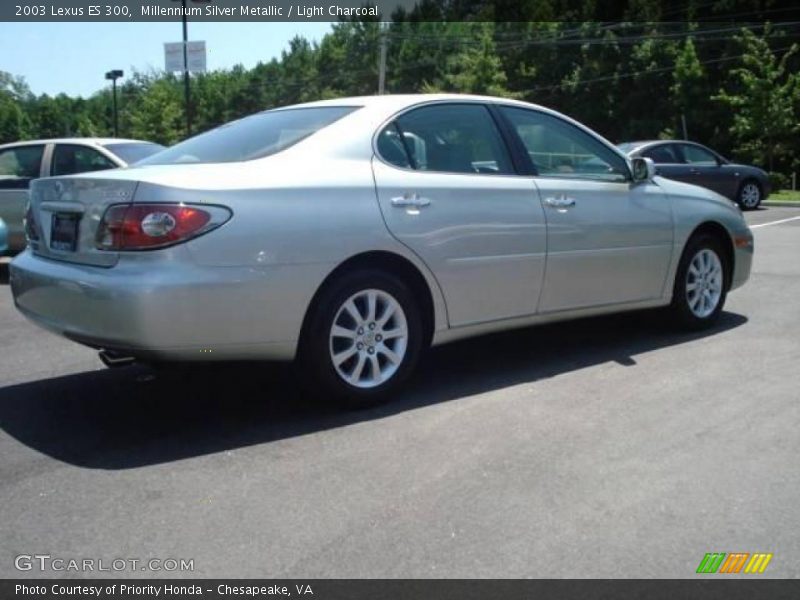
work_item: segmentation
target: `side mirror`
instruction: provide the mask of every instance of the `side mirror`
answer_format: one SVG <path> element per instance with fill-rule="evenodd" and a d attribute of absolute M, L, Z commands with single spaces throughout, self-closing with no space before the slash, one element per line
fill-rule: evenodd
<path fill-rule="evenodd" d="M 649 158 L 636 157 L 632 159 L 632 173 L 634 182 L 650 181 L 656 174 L 655 163 Z"/>

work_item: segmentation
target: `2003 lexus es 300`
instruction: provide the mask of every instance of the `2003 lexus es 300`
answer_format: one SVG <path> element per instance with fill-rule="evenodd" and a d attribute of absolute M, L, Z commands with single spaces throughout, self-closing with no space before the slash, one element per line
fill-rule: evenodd
<path fill-rule="evenodd" d="M 296 359 L 330 395 L 362 406 L 383 397 L 409 376 L 425 346 L 499 329 L 626 310 L 668 306 L 679 324 L 696 328 L 715 322 L 728 292 L 746 282 L 754 250 L 751 234 L 735 204 L 709 190 L 656 177 L 649 159 L 631 159 L 584 126 L 554 111 L 517 101 L 458 95 L 418 95 L 338 99 L 261 112 L 182 142 L 127 169 L 34 181 L 26 224 L 30 247 L 11 264 L 11 282 L 17 307 L 32 320 L 75 341 L 101 349 L 107 362 L 126 356 L 151 361 Z"/>

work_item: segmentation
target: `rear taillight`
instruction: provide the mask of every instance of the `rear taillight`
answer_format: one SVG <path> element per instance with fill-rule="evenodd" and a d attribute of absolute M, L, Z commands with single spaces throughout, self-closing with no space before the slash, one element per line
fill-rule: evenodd
<path fill-rule="evenodd" d="M 97 232 L 96 242 L 99 249 L 108 250 L 140 250 L 160 248 L 189 240 L 213 229 L 227 221 L 232 214 L 228 209 L 216 206 L 201 206 L 182 204 L 157 204 L 138 204 L 112 205 L 106 210 Z"/>
<path fill-rule="evenodd" d="M 31 204 L 28 203 L 24 219 L 24 230 L 28 242 L 38 242 L 40 238 L 39 237 L 38 228 Z"/>

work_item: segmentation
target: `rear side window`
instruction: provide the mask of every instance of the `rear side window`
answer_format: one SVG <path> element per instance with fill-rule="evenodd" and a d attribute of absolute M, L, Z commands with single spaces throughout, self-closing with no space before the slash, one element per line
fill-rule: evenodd
<path fill-rule="evenodd" d="M 412 168 L 409 152 L 405 145 L 407 141 L 394 123 L 382 130 L 378 138 L 377 145 L 378 152 L 383 159 L 393 165 L 403 168 Z"/>
<path fill-rule="evenodd" d="M 670 144 L 661 144 L 641 152 L 643 157 L 652 159 L 655 164 L 677 164 L 682 162 L 678 155 L 677 151 L 674 145 Z"/>
<path fill-rule="evenodd" d="M 418 108 L 404 114 L 382 131 L 378 138 L 378 152 L 385 161 L 401 167 L 409 167 L 423 171 L 474 174 L 512 174 L 512 165 L 503 140 L 487 108 L 477 104 L 442 104 Z"/>
<path fill-rule="evenodd" d="M 54 151 L 53 155 L 51 171 L 54 176 L 89 172 L 117 168 L 116 164 L 96 150 L 86 146 L 70 144 L 57 144 Z"/>
<path fill-rule="evenodd" d="M 44 147 L 43 145 L 26 145 L 0 150 L 0 189 L 27 189 L 31 180 L 39 177 Z"/>
<path fill-rule="evenodd" d="M 697 146 L 685 144 L 681 146 L 686 164 L 715 165 L 717 164 L 717 159 L 712 153 L 705 149 Z"/>
<path fill-rule="evenodd" d="M 296 143 L 354 111 L 358 107 L 348 106 L 303 108 L 267 111 L 232 122 L 189 139 L 141 161 L 137 165 L 231 162 L 250 160 L 277 153 Z"/>

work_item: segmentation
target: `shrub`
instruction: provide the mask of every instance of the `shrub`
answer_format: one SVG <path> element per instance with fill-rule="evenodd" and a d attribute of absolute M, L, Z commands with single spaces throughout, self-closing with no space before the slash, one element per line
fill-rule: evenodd
<path fill-rule="evenodd" d="M 791 186 L 791 182 L 790 177 L 782 173 L 776 172 L 771 172 L 768 174 L 772 190 L 777 191 L 784 189 L 789 189 Z"/>

